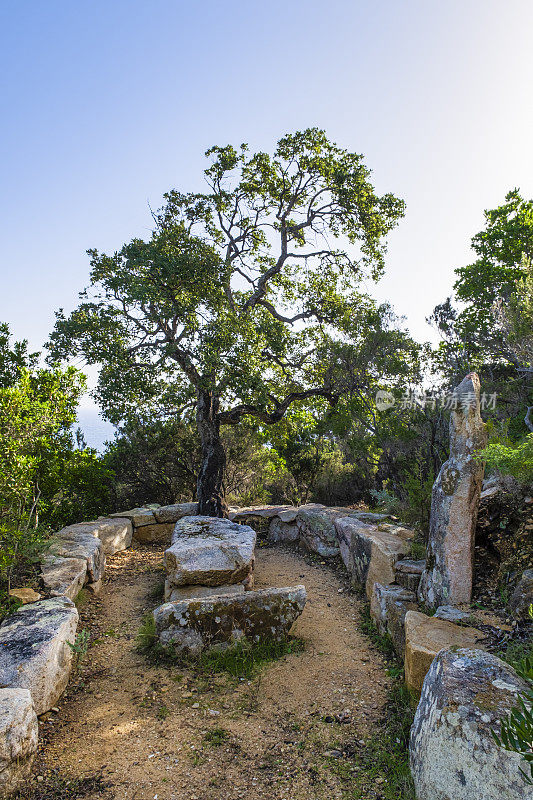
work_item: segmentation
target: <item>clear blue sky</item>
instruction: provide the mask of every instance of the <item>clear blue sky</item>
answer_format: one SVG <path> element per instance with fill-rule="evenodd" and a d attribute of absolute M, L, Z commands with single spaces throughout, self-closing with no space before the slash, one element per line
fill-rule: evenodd
<path fill-rule="evenodd" d="M 378 298 L 390 300 L 419 340 L 432 335 L 423 318 L 452 291 L 453 269 L 469 261 L 469 239 L 482 225 L 482 210 L 500 203 L 508 189 L 517 186 L 533 197 L 533 58 L 531 48 L 532 0 L 272 0 L 262 3 L 251 0 L 105 0 L 4 0 L 0 7 L 2 183 L 1 207 L 2 272 L 0 318 L 9 322 L 15 335 L 40 349 L 53 325 L 55 308 L 72 309 L 88 275 L 87 247 L 111 251 L 133 236 L 150 231 L 148 203 L 157 208 L 164 190 L 201 188 L 204 150 L 212 144 L 249 142 L 253 149 L 269 149 L 283 133 L 317 124 L 341 145 L 364 154 L 379 192 L 392 191 L 407 201 L 407 215 L 390 239 L 387 275 L 375 290 Z"/>

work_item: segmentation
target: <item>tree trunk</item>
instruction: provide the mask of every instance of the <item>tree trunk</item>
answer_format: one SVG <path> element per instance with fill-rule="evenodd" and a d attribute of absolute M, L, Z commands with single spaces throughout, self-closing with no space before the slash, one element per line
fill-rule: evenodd
<path fill-rule="evenodd" d="M 219 408 L 219 399 L 211 393 L 200 391 L 198 395 L 197 414 L 197 426 L 200 437 L 202 450 L 202 463 L 199 471 L 197 484 L 198 514 L 207 516 L 220 517 L 227 517 L 228 510 L 222 494 L 222 485 L 226 461 L 225 451 L 220 439 L 220 427 L 217 415 Z"/>

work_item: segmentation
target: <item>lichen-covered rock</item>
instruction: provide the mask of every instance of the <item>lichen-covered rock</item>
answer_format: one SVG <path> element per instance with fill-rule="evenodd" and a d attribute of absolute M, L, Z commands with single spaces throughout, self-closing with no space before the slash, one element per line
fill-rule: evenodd
<path fill-rule="evenodd" d="M 30 691 L 34 704 L 36 713 L 40 715 L 54 706 L 66 687 L 71 669 L 72 651 L 67 642 L 74 643 L 78 619 L 78 613 L 73 602 L 65 597 L 58 597 L 37 602 L 23 607 L 5 619 L 0 628 L 0 688 L 24 688 Z"/>
<path fill-rule="evenodd" d="M 409 610 L 417 611 L 416 595 L 400 586 L 389 585 L 385 586 L 379 583 L 374 583 L 370 607 L 371 616 L 382 635 L 386 634 L 390 636 L 398 656 L 403 660 L 405 652 L 405 616 Z"/>
<path fill-rule="evenodd" d="M 310 550 L 323 557 L 331 557 L 339 554 L 339 545 L 334 523 L 335 519 L 350 514 L 347 510 L 340 510 L 326 507 L 316 504 L 309 504 L 299 508 L 296 518 L 300 541 Z"/>
<path fill-rule="evenodd" d="M 256 541 L 256 533 L 252 528 L 232 522 L 226 519 L 200 516 L 187 516 L 177 522 L 173 533 L 171 546 L 165 552 L 164 560 L 168 583 L 173 587 L 194 584 L 213 586 L 236 583 L 244 580 L 252 568 Z"/>
<path fill-rule="evenodd" d="M 294 522 L 284 522 L 280 517 L 273 517 L 270 522 L 268 536 L 269 541 L 276 543 L 285 542 L 296 542 L 299 538 L 299 532 L 297 524 Z"/>
<path fill-rule="evenodd" d="M 454 392 L 456 407 L 450 415 L 450 457 L 443 465 L 433 487 L 426 569 L 422 577 L 419 590 L 421 599 L 431 607 L 446 604 L 470 603 L 472 590 L 474 543 L 477 515 L 484 470 L 484 464 L 474 457 L 475 452 L 486 444 L 486 427 L 481 418 L 480 409 L 480 383 L 477 374 L 471 373 L 464 378 Z"/>
<path fill-rule="evenodd" d="M 234 595 L 244 593 L 244 587 L 242 583 L 225 586 L 204 586 L 196 585 L 190 586 L 174 587 L 165 580 L 165 585 L 164 598 L 165 602 L 177 602 L 193 598 Z"/>
<path fill-rule="evenodd" d="M 442 650 L 434 660 L 426 676 L 411 732 L 410 743 L 410 764 L 418 800 L 524 800 L 533 800 L 533 787 L 526 784 L 519 771 L 520 767 L 527 772 L 526 762 L 519 755 L 498 747 L 492 736 L 492 729 L 499 733 L 501 721 L 516 704 L 517 694 L 526 690 L 526 685 L 509 666 L 494 656 L 476 649 Z"/>
<path fill-rule="evenodd" d="M 188 503 L 174 504 L 160 507 L 153 512 L 157 523 L 174 523 L 174 524 L 185 516 L 195 515 L 197 510 L 197 502 L 190 502 Z"/>
<path fill-rule="evenodd" d="M 335 519 L 335 527 L 341 556 L 354 582 L 358 585 L 364 587 L 368 598 L 371 599 L 374 583 L 385 585 L 392 584 L 395 579 L 395 564 L 407 554 L 414 531 L 397 526 L 384 524 L 374 525 L 360 521 L 357 517 L 341 517 Z"/>
<path fill-rule="evenodd" d="M 104 575 L 106 560 L 103 544 L 100 539 L 89 533 L 77 530 L 75 526 L 61 530 L 54 535 L 50 551 L 53 555 L 66 558 L 86 559 L 88 579 L 92 582 L 97 581 Z"/>
<path fill-rule="evenodd" d="M 456 623 L 464 623 L 470 621 L 472 617 L 472 612 L 468 611 L 449 605 L 443 605 L 438 607 L 434 615 L 435 618 L 446 620 Z"/>
<path fill-rule="evenodd" d="M 38 722 L 30 692 L 26 689 L 16 688 L 0 688 L 0 797 L 6 797 L 16 791 L 29 776 L 31 767 L 38 746 Z"/>
<path fill-rule="evenodd" d="M 302 613 L 306 599 L 305 586 L 269 589 L 248 592 L 235 596 L 217 596 L 209 598 L 194 598 L 175 603 L 165 603 L 153 612 L 157 635 L 163 645 L 171 644 L 180 652 L 195 654 L 204 649 L 230 646 L 244 637 L 253 642 L 264 640 L 281 640 L 287 636 L 296 618 Z"/>
<path fill-rule="evenodd" d="M 395 564 L 395 582 L 399 585 L 410 591 L 417 592 L 422 574 L 425 568 L 425 560 L 402 559 Z"/>
<path fill-rule="evenodd" d="M 50 594 L 54 596 L 65 596 L 72 600 L 74 600 L 86 582 L 87 576 L 87 560 L 78 558 L 63 558 L 55 556 L 46 556 L 41 565 L 41 577 L 45 586 L 50 590 Z"/>
<path fill-rule="evenodd" d="M 61 530 L 60 534 L 78 533 L 90 535 L 97 538 L 102 542 L 104 553 L 110 555 L 126 549 L 131 545 L 133 529 L 131 521 L 127 518 L 101 518 L 96 521 L 77 523 Z"/>
<path fill-rule="evenodd" d="M 434 658 L 440 650 L 454 648 L 479 648 L 482 644 L 485 637 L 483 633 L 475 628 L 464 626 L 460 626 L 448 621 L 431 617 L 417 611 L 411 610 L 405 614 L 405 681 L 409 690 L 416 694 L 420 693 L 426 675 Z"/>
<path fill-rule="evenodd" d="M 509 604 L 510 611 L 516 618 L 527 621 L 531 619 L 530 610 L 533 603 L 533 569 L 525 570 L 512 595 Z"/>

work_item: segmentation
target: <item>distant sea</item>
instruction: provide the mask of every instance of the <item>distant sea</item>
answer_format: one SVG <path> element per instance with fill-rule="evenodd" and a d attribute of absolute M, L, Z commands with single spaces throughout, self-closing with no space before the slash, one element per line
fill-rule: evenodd
<path fill-rule="evenodd" d="M 96 408 L 80 408 L 78 411 L 78 418 L 77 427 L 82 429 L 87 445 L 95 449 L 100 452 L 104 451 L 105 442 L 113 440 L 116 429 L 115 426 L 103 419 Z"/>

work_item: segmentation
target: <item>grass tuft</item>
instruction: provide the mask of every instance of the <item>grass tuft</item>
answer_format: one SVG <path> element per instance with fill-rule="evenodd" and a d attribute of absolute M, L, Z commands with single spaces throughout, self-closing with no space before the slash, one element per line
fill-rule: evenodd
<path fill-rule="evenodd" d="M 214 727 L 206 732 L 202 740 L 207 744 L 212 747 L 218 747 L 224 744 L 228 739 L 230 735 L 228 731 L 221 727 Z"/>

